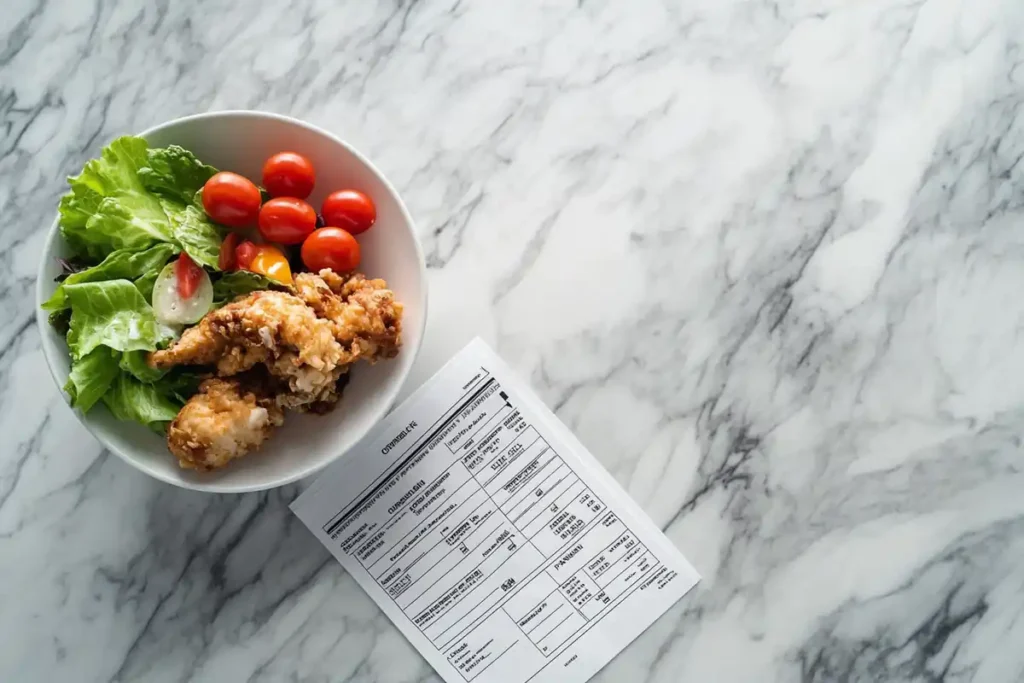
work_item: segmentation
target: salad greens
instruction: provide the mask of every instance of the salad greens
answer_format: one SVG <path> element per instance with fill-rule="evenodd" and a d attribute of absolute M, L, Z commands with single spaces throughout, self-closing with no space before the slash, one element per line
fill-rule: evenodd
<path fill-rule="evenodd" d="M 114 141 L 103 150 L 100 158 L 87 162 L 81 173 L 68 179 L 71 191 L 61 199 L 59 210 L 62 235 L 70 247 L 79 254 L 99 259 L 118 249 L 141 250 L 159 242 L 172 242 L 173 236 L 169 222 L 156 195 L 145 189 L 137 173 L 147 162 L 147 143 L 140 138 L 123 137 Z"/>
<path fill-rule="evenodd" d="M 69 273 L 42 308 L 51 312 L 51 321 L 65 324 L 72 365 L 65 388 L 73 406 L 86 412 L 101 400 L 118 419 L 140 422 L 158 429 L 164 428 L 196 388 L 197 378 L 182 370 L 156 370 L 147 364 L 147 354 L 170 343 L 177 333 L 157 320 L 151 305 L 154 284 L 162 268 L 184 250 L 196 263 L 216 272 L 223 230 L 208 218 L 201 205 L 201 188 L 218 170 L 199 161 L 191 152 L 177 146 L 153 149 L 140 137 L 120 137 L 109 144 L 97 159 L 87 162 L 79 175 L 69 178 L 70 191 L 60 200 L 60 233 L 74 255 L 75 272 Z M 223 298 L 269 286 L 267 279 L 254 274 L 228 273 L 219 288 Z"/>
<path fill-rule="evenodd" d="M 148 351 L 135 350 L 120 354 L 120 358 L 118 362 L 120 368 L 134 376 L 138 380 L 150 383 L 156 382 L 168 374 L 168 370 L 162 369 L 154 368 L 147 363 Z"/>
<path fill-rule="evenodd" d="M 103 395 L 103 402 L 115 417 L 121 420 L 140 422 L 163 432 L 164 426 L 175 418 L 182 405 L 173 394 L 162 391 L 158 385 L 138 381 L 131 374 L 121 373 L 116 378 L 109 391 Z"/>
<path fill-rule="evenodd" d="M 153 272 L 157 272 L 175 255 L 176 247 L 169 243 L 163 243 L 138 252 L 119 250 L 112 252 L 99 264 L 72 274 L 67 277 L 43 306 L 44 310 L 53 311 L 60 310 L 69 306 L 65 288 L 70 285 L 119 279 L 136 280 L 147 276 Z M 150 291 L 155 274 L 149 284 Z M 145 297 L 146 292 L 140 288 Z"/>
<path fill-rule="evenodd" d="M 161 204 L 171 224 L 174 238 L 181 247 L 196 263 L 214 270 L 218 270 L 218 259 L 222 237 L 219 228 L 207 218 L 203 209 L 192 205 L 181 206 L 169 200 L 162 200 Z"/>
<path fill-rule="evenodd" d="M 158 268 L 149 272 L 134 280 L 133 283 L 143 296 L 148 303 L 152 305 L 152 294 L 155 283 L 162 268 Z"/>
<path fill-rule="evenodd" d="M 194 203 L 199 204 L 196 196 L 208 179 L 217 173 L 217 169 L 201 162 L 190 152 L 176 145 L 172 145 L 166 148 L 150 149 L 146 152 L 147 164 L 138 170 L 138 176 L 144 186 L 151 191 L 161 196 L 184 205 Z"/>
<path fill-rule="evenodd" d="M 72 311 L 67 343 L 73 360 L 79 360 L 101 345 L 119 351 L 148 350 L 159 348 L 160 343 L 174 338 L 174 331 L 158 323 L 152 308 L 132 283 L 125 280 L 120 279 L 107 281 L 68 285 L 64 287 Z"/>
<path fill-rule="evenodd" d="M 209 264 L 209 254 L 218 252 L 223 235 L 196 203 L 196 196 L 207 179 L 216 173 L 216 169 L 201 163 L 188 151 L 176 146 L 151 151 L 143 138 L 123 137 L 115 140 L 102 151 L 100 158 L 89 161 L 80 174 L 69 178 L 70 191 L 60 202 L 61 232 L 68 245 L 79 255 L 100 259 L 117 250 L 139 251 L 159 243 L 172 244 L 179 252 L 183 249 L 197 262 L 216 269 L 216 258 Z"/>
<path fill-rule="evenodd" d="M 64 388 L 71 398 L 72 406 L 80 408 L 83 412 L 89 410 L 108 390 L 120 372 L 115 352 L 105 347 L 99 347 L 77 361 L 73 362 L 67 383 Z"/>
<path fill-rule="evenodd" d="M 235 271 L 224 274 L 213 283 L 214 301 L 214 306 L 218 307 L 238 296 L 248 294 L 254 291 L 270 289 L 276 287 L 281 287 L 278 283 L 263 275 L 249 271 Z"/>

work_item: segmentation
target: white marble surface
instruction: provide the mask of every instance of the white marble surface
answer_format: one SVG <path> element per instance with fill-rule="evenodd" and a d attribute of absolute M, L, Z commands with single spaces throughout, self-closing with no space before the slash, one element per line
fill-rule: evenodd
<path fill-rule="evenodd" d="M 735 1 L 546 0 L 378 2 L 4 0 L 0 28 L 0 604 L 0 681 L 347 681 L 390 683 L 434 680 L 433 672 L 285 508 L 300 488 L 232 497 L 195 494 L 155 483 L 101 450 L 68 410 L 43 367 L 32 302 L 36 262 L 64 180 L 109 139 L 179 115 L 224 108 L 257 108 L 295 115 L 335 131 L 376 160 L 404 195 L 418 224 L 430 264 L 431 317 L 416 384 L 475 333 L 486 338 L 519 369 L 702 572 L 704 581 L 598 676 L 598 681 L 1012 681 L 1024 678 L 1024 479 L 1020 441 L 1024 430 L 1024 167 L 1024 5 L 1015 0 Z"/>

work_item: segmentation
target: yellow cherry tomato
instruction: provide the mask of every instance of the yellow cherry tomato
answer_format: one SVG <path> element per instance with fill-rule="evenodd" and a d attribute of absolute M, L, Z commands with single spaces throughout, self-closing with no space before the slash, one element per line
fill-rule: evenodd
<path fill-rule="evenodd" d="M 279 249 L 270 245 L 258 245 L 256 255 L 247 269 L 287 285 L 293 285 L 293 280 L 289 263 L 283 252 Z"/>

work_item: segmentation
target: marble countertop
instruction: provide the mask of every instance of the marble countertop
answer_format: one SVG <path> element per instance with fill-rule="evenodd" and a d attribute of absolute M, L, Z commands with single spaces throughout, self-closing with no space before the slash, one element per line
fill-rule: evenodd
<path fill-rule="evenodd" d="M 286 508 L 302 486 L 242 496 L 205 495 L 161 485 L 104 452 L 78 423 L 45 371 L 33 309 L 35 266 L 64 181 L 113 137 L 181 115 L 225 108 L 265 109 L 303 118 L 341 135 L 375 160 L 403 194 L 418 224 L 430 268 L 430 320 L 412 388 L 474 334 L 484 337 L 526 378 L 698 568 L 704 581 L 598 675 L 597 681 L 1007 681 L 1024 679 L 1024 478 L 1020 443 L 1024 426 L 1024 252 L 1023 5 L 1013 1 L 731 2 L 390 0 L 381 3 L 8 0 L 0 27 L 0 494 L 0 681 L 341 681 L 391 683 L 436 680 L 430 668 Z"/>

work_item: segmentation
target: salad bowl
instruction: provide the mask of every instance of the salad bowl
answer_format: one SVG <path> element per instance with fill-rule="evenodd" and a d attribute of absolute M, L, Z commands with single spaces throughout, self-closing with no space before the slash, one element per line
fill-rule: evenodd
<path fill-rule="evenodd" d="M 248 492 L 282 486 L 313 474 L 352 448 L 391 408 L 417 356 L 425 326 L 427 307 L 425 262 L 412 219 L 396 190 L 373 164 L 345 142 L 316 126 L 281 115 L 251 111 L 224 111 L 189 116 L 160 124 L 139 134 L 153 148 L 177 145 L 193 153 L 202 163 L 251 178 L 259 178 L 264 159 L 285 149 L 309 158 L 316 169 L 316 186 L 308 202 L 317 207 L 333 187 L 351 187 L 365 193 L 376 204 L 377 218 L 374 228 L 359 236 L 362 258 L 359 270 L 372 278 L 383 278 L 404 308 L 400 353 L 392 360 L 354 366 L 338 406 L 325 415 L 289 414 L 284 424 L 256 451 L 212 473 L 182 469 L 168 450 L 165 436 L 139 423 L 120 421 L 100 402 L 85 414 L 76 409 L 76 416 L 103 446 L 132 466 L 161 481 L 185 488 L 210 492 Z M 49 323 L 47 311 L 40 308 L 57 289 L 61 258 L 70 255 L 61 233 L 58 217 L 49 228 L 39 266 L 36 291 L 37 317 L 45 360 L 58 387 L 64 387 L 72 365 L 64 335 Z"/>

